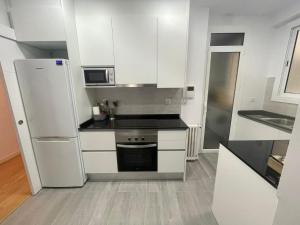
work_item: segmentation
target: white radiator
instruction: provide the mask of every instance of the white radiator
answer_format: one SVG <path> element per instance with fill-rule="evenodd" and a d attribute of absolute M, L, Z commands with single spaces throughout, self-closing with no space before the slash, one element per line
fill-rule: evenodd
<path fill-rule="evenodd" d="M 187 138 L 187 160 L 197 160 L 198 158 L 198 148 L 200 140 L 200 127 L 197 125 L 189 125 L 188 133 Z"/>

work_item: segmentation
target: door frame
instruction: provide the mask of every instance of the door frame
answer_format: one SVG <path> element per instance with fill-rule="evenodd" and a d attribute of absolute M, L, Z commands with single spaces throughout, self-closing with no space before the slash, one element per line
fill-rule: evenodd
<path fill-rule="evenodd" d="M 18 141 L 19 143 L 21 156 L 24 164 L 25 170 L 30 187 L 32 196 L 33 195 L 37 194 L 42 188 L 39 174 L 36 162 L 27 121 L 19 87 L 17 79 L 16 73 L 11 71 L 4 71 L 0 61 L 0 76 L 3 76 L 4 83 L 5 85 L 8 98 L 10 105 L 10 109 L 12 112 L 14 118 Z M 21 120 L 24 122 L 21 124 L 17 124 Z"/>
<path fill-rule="evenodd" d="M 201 133 L 201 146 L 200 153 L 212 153 L 217 152 L 220 150 L 218 149 L 204 149 L 204 143 L 205 129 L 206 123 L 207 105 L 209 86 L 210 74 L 211 58 L 211 54 L 215 52 L 236 52 L 240 53 L 238 72 L 237 74 L 235 92 L 233 104 L 232 114 L 234 113 L 239 101 L 238 94 L 240 93 L 241 85 L 241 79 L 240 70 L 242 58 L 241 56 L 245 53 L 244 52 L 243 46 L 209 46 L 208 50 L 207 61 L 206 74 L 205 79 L 204 100 L 203 104 L 202 125 L 203 130 Z M 232 128 L 233 121 L 232 119 L 231 122 L 231 126 Z M 232 130 L 230 128 L 230 137 L 231 135 Z"/>

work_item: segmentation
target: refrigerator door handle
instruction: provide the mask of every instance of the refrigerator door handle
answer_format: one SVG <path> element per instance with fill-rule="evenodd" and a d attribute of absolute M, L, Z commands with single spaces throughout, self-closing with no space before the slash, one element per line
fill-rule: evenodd
<path fill-rule="evenodd" d="M 34 138 L 38 141 L 36 142 L 69 142 L 70 140 L 70 138 L 68 137 L 44 137 L 40 138 Z"/>

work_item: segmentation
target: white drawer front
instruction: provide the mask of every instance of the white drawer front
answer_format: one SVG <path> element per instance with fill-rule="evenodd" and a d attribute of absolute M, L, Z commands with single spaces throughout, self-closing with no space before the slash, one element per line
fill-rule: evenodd
<path fill-rule="evenodd" d="M 101 132 L 103 131 L 99 132 L 80 132 L 81 149 L 84 151 L 85 150 L 93 151 L 110 150 L 116 150 L 115 141 L 115 133 L 112 131 L 107 131 Z"/>
<path fill-rule="evenodd" d="M 116 173 L 118 172 L 117 165 L 117 161 L 116 152 L 83 152 L 83 158 L 85 170 L 86 173 Z"/>
<path fill-rule="evenodd" d="M 166 150 L 171 149 L 175 150 L 173 149 L 180 149 L 184 150 L 186 148 L 186 144 L 185 140 L 175 140 L 177 141 L 173 140 L 175 141 L 159 141 L 158 144 L 158 149 L 164 150 L 164 149 Z"/>
<path fill-rule="evenodd" d="M 173 173 L 184 172 L 185 164 L 185 151 L 158 151 L 158 172 L 161 173 Z"/>
<path fill-rule="evenodd" d="M 186 131 L 184 130 L 185 131 L 179 130 L 181 131 L 158 131 L 158 141 L 162 141 L 179 140 L 185 140 L 186 138 Z"/>
<path fill-rule="evenodd" d="M 158 131 L 158 149 L 186 149 L 186 131 Z"/>

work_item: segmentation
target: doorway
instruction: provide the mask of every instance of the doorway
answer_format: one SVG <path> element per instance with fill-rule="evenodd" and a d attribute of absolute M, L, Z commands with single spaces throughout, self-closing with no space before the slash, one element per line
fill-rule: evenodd
<path fill-rule="evenodd" d="M 22 158 L 20 152 L 20 147 L 18 139 L 17 132 L 14 122 L 13 114 L 11 110 L 2 70 L 0 65 L 0 133 L 0 223 L 11 213 L 23 203 L 27 198 L 31 196 L 31 190 L 28 181 Z"/>
<path fill-rule="evenodd" d="M 211 52 L 210 65 L 209 81 L 207 99 L 207 108 L 205 122 L 205 128 L 203 148 L 206 149 L 219 149 L 219 143 L 223 141 L 227 141 L 229 138 L 235 91 L 240 56 L 240 52 Z"/>
<path fill-rule="evenodd" d="M 204 131 L 202 134 L 202 151 L 212 152 L 212 150 L 218 150 L 221 142 L 229 140 L 232 115 L 234 104 L 236 85 L 238 78 L 238 73 L 241 53 L 243 48 L 245 33 L 211 33 L 210 40 L 210 45 L 208 57 L 209 59 L 206 83 L 204 107 L 203 122 Z"/>

